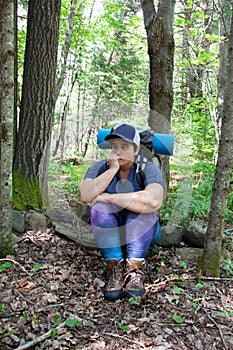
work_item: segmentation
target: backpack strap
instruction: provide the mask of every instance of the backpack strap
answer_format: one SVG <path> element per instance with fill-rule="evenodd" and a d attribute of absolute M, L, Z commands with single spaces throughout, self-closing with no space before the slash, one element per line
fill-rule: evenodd
<path fill-rule="evenodd" d="M 144 185 L 145 175 L 144 170 L 149 160 L 155 164 L 160 168 L 161 166 L 161 161 L 160 156 L 154 153 L 151 153 L 151 155 L 149 159 L 148 158 L 145 154 L 144 152 L 140 150 L 140 151 L 136 158 L 135 157 L 135 162 L 137 166 L 136 169 L 136 178 L 141 188 L 142 187 L 143 189 Z"/>
<path fill-rule="evenodd" d="M 136 166 L 137 164 L 136 171 L 136 177 L 139 184 L 142 189 L 144 186 L 144 181 L 145 177 L 144 170 L 148 161 L 148 158 L 143 155 L 143 152 L 139 152 L 135 160 Z"/>

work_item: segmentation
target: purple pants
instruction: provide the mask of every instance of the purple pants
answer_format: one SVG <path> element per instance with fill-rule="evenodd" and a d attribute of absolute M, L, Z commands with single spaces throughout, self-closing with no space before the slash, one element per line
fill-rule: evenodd
<path fill-rule="evenodd" d="M 105 259 L 116 259 L 121 260 L 123 257 L 122 247 L 125 246 L 125 250 L 126 258 L 130 259 L 133 258 L 145 258 L 152 243 L 156 243 L 160 237 L 160 228 L 158 231 L 158 223 L 156 213 L 144 214 L 138 214 L 122 208 L 114 204 L 96 203 L 91 209 L 91 221 L 92 231 L 95 237 L 97 244 L 101 251 Z"/>

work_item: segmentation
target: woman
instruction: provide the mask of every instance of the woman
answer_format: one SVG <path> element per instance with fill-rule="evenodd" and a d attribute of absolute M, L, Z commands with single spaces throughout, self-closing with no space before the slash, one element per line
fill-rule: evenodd
<path fill-rule="evenodd" d="M 111 151 L 106 160 L 102 160 L 95 163 L 89 168 L 79 189 L 81 201 L 90 204 L 92 231 L 105 260 L 109 277 L 104 292 L 105 299 L 111 301 L 117 300 L 125 293 L 127 297 L 144 295 L 144 281 L 145 259 L 151 244 L 157 242 L 160 237 L 159 225 L 156 213 L 161 207 L 163 200 L 163 182 L 160 170 L 154 163 L 148 161 L 143 171 L 144 175 L 144 185 L 138 183 L 136 172 L 137 166 L 135 160 L 140 150 L 140 137 L 136 128 L 128 124 L 118 124 L 105 139 L 111 146 Z"/>

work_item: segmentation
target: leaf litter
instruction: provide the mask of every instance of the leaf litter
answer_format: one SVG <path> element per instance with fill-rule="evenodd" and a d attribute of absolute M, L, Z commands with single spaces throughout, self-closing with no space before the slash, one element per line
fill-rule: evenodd
<path fill-rule="evenodd" d="M 222 268 L 221 279 L 202 278 L 197 283 L 197 265 L 193 263 L 182 263 L 181 258 L 175 249 L 152 247 L 147 258 L 146 293 L 142 298 L 121 299 L 115 302 L 106 302 L 103 297 L 106 274 L 102 257 L 99 251 L 68 240 L 47 229 L 44 233 L 28 232 L 21 236 L 15 247 L 15 255 L 0 261 L 0 328 L 0 350 L 25 350 L 86 349 L 90 350 L 113 349 L 183 350 L 233 349 L 233 277 L 228 270 Z"/>

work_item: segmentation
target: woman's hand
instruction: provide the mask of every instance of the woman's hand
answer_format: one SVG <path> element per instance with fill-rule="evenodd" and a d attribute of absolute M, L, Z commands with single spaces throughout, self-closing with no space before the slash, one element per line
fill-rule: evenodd
<path fill-rule="evenodd" d="M 111 152 L 110 152 L 106 159 L 108 163 L 110 169 L 116 169 L 118 171 L 120 167 L 118 160 L 119 158 L 115 153 Z"/>

